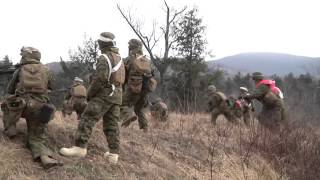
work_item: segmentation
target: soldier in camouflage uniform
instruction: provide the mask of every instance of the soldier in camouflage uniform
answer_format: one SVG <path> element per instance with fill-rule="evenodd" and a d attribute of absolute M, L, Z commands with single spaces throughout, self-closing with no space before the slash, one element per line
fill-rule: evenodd
<path fill-rule="evenodd" d="M 234 123 L 236 122 L 236 118 L 234 114 L 233 115 L 231 107 L 228 103 L 228 100 L 224 93 L 217 91 L 215 86 L 213 85 L 209 85 L 211 86 L 208 86 L 208 94 L 210 101 L 209 99 L 208 105 L 208 109 L 211 113 L 211 123 L 212 121 L 213 125 L 216 125 L 216 120 L 219 115 L 224 115 L 226 119 L 230 122 Z"/>
<path fill-rule="evenodd" d="M 62 112 L 65 117 L 66 114 L 71 115 L 72 111 L 75 110 L 77 114 L 77 118 L 79 121 L 84 110 L 87 105 L 86 95 L 87 95 L 86 89 L 84 85 L 83 84 L 83 80 L 78 77 L 75 77 L 74 80 L 73 84 L 69 91 L 67 91 L 67 92 L 64 103 Z"/>
<path fill-rule="evenodd" d="M 36 49 L 32 47 L 23 47 L 21 50 L 21 54 L 22 58 L 20 62 L 20 66 L 14 73 L 13 77 L 8 85 L 8 92 L 10 95 L 2 106 L 5 112 L 4 117 L 5 131 L 11 128 L 15 129 L 16 122 L 21 117 L 25 118 L 26 120 L 28 130 L 27 141 L 28 146 L 32 153 L 34 160 L 40 160 L 44 168 L 49 168 L 58 165 L 63 165 L 52 157 L 53 153 L 45 144 L 47 139 L 46 136 L 47 125 L 50 119 L 52 119 L 54 107 L 50 102 L 48 95 L 49 89 L 51 89 L 51 77 L 46 67 L 40 63 L 41 53 Z"/>
<path fill-rule="evenodd" d="M 148 122 L 145 111 L 148 104 L 148 93 L 150 92 L 147 87 L 146 80 L 147 79 L 152 77 L 151 71 L 149 73 L 145 73 L 137 72 L 132 69 L 132 62 L 136 59 L 143 56 L 142 45 L 141 41 L 136 39 L 131 39 L 128 44 L 129 44 L 129 56 L 125 59 L 126 73 L 126 80 L 127 78 L 126 84 L 125 91 L 123 95 L 123 103 L 121 107 L 121 113 L 122 127 L 126 127 L 130 125 L 130 123 L 138 119 L 140 129 L 143 129 L 146 133 L 148 129 Z M 139 82 L 141 82 L 142 90 L 135 92 L 129 87 L 129 83 L 134 81 L 138 81 L 137 86 L 139 86 Z M 151 66 L 148 68 L 151 70 Z"/>
<path fill-rule="evenodd" d="M 250 94 L 247 88 L 245 87 L 240 87 L 240 94 L 238 98 L 238 102 L 240 102 L 241 108 L 241 114 L 243 117 L 244 122 L 246 125 L 250 125 L 251 120 L 252 122 L 253 111 L 254 113 L 254 108 L 252 100 L 247 99 L 243 98 L 250 95 Z"/>
<path fill-rule="evenodd" d="M 101 52 L 96 64 L 95 71 L 92 75 L 90 84 L 87 95 L 89 101 L 87 106 L 82 115 L 76 134 L 75 146 L 68 148 L 61 148 L 60 153 L 65 156 L 85 157 L 87 153 L 87 147 L 88 141 L 92 133 L 93 128 L 98 121 L 103 117 L 103 130 L 108 142 L 109 150 L 104 155 L 110 163 L 115 164 L 117 163 L 119 155 L 119 149 L 120 141 L 118 124 L 120 113 L 120 106 L 122 102 L 122 86 L 125 80 L 125 68 L 117 48 L 115 46 L 114 35 L 109 32 L 102 32 L 98 40 L 99 48 Z"/>
<path fill-rule="evenodd" d="M 168 120 L 168 118 L 169 114 L 167 105 L 163 102 L 161 98 L 157 98 L 155 102 L 152 102 L 150 108 L 151 114 L 157 121 L 161 121 L 163 122 Z"/>
<path fill-rule="evenodd" d="M 264 75 L 260 72 L 256 72 L 252 74 L 252 79 L 255 81 L 256 87 L 252 94 L 250 95 L 246 95 L 245 98 L 250 100 L 252 99 L 256 99 L 262 103 L 263 107 L 262 111 L 261 112 L 258 117 L 260 123 L 271 130 L 277 131 L 280 130 L 280 127 L 283 122 L 284 124 L 285 118 L 285 113 L 284 104 L 283 100 L 279 97 L 273 92 L 271 90 L 269 86 L 264 84 L 260 84 L 259 82 L 260 82 L 264 79 Z"/>

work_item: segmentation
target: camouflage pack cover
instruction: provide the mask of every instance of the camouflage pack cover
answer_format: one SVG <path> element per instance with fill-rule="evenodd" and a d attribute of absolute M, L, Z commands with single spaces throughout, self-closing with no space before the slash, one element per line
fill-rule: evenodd
<path fill-rule="evenodd" d="M 48 80 L 48 72 L 47 68 L 43 65 L 39 63 L 40 64 L 27 64 L 22 66 L 20 70 L 19 77 L 19 88 L 20 88 L 26 92 L 37 93 L 45 93 L 47 92 Z"/>
<path fill-rule="evenodd" d="M 86 97 L 87 93 L 86 88 L 82 85 L 76 85 L 78 86 L 74 86 L 73 89 L 73 96 L 78 97 Z"/>
<path fill-rule="evenodd" d="M 132 61 L 130 69 L 130 73 L 135 74 L 142 74 L 140 75 L 149 74 L 147 75 L 151 74 L 151 63 L 149 59 L 144 55 L 141 55 L 139 56 Z"/>

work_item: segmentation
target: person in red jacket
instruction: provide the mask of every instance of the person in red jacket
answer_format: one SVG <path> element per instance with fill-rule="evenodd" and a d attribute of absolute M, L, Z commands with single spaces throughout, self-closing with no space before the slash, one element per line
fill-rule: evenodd
<path fill-rule="evenodd" d="M 263 107 L 258 117 L 260 123 L 265 127 L 271 130 L 276 131 L 280 130 L 281 124 L 285 123 L 285 111 L 283 98 L 283 94 L 280 90 L 280 89 L 275 86 L 275 82 L 272 80 L 268 80 L 264 79 L 264 75 L 260 72 L 254 72 L 252 75 L 252 79 L 254 80 L 256 87 L 252 94 L 248 95 L 247 94 L 244 98 L 249 100 L 253 99 L 257 99 L 258 101 L 262 103 Z"/>

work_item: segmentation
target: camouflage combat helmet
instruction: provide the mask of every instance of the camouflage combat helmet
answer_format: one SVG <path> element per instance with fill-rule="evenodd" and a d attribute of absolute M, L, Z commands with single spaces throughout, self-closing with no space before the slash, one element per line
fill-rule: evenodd
<path fill-rule="evenodd" d="M 207 91 L 209 93 L 217 92 L 216 91 L 216 87 L 213 85 L 209 85 Z"/>
<path fill-rule="evenodd" d="M 131 41 L 130 39 L 128 43 L 129 45 L 129 49 L 142 48 L 142 42 L 140 40 L 136 39 L 131 39 Z"/>
<path fill-rule="evenodd" d="M 248 92 L 248 89 L 245 87 L 240 87 L 239 89 L 241 90 L 239 91 Z"/>
<path fill-rule="evenodd" d="M 102 48 L 106 46 L 115 46 L 116 42 L 115 44 L 114 38 L 115 40 L 115 35 L 113 33 L 109 32 L 102 32 L 100 35 L 99 40 L 98 38 L 98 43 L 101 49 Z"/>
<path fill-rule="evenodd" d="M 41 54 L 39 50 L 33 47 L 23 47 L 22 46 L 20 55 L 24 58 L 30 58 L 38 60 L 42 59 L 41 58 Z"/>
<path fill-rule="evenodd" d="M 265 77 L 264 76 L 261 72 L 256 72 L 252 73 L 252 79 L 255 80 L 261 80 Z"/>
<path fill-rule="evenodd" d="M 75 77 L 74 80 L 76 82 L 84 83 L 82 82 L 84 81 L 80 78 L 79 77 Z"/>
<path fill-rule="evenodd" d="M 162 100 L 162 98 L 158 97 L 160 98 L 156 98 L 155 101 L 156 102 L 161 102 Z"/>

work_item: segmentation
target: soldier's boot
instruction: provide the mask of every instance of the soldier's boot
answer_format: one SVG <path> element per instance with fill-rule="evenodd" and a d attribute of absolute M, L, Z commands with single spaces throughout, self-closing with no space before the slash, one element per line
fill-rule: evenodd
<path fill-rule="evenodd" d="M 63 166 L 63 163 L 58 161 L 58 160 L 52 158 L 46 155 L 41 155 L 40 158 L 42 166 L 46 169 L 48 169 L 55 166 Z"/>
<path fill-rule="evenodd" d="M 111 152 L 106 152 L 104 155 L 104 157 L 108 159 L 109 163 L 113 164 L 117 164 L 119 156 L 118 154 L 110 153 Z"/>
<path fill-rule="evenodd" d="M 4 130 L 4 133 L 7 137 L 12 138 L 16 136 L 17 135 L 17 131 L 15 126 L 12 125 L 10 126 Z"/>
<path fill-rule="evenodd" d="M 59 152 L 61 155 L 69 157 L 85 157 L 87 153 L 87 149 L 86 148 L 76 147 L 78 146 L 74 146 L 70 148 L 61 148 Z"/>
<path fill-rule="evenodd" d="M 133 122 L 137 120 L 138 118 L 135 114 L 134 116 L 130 116 L 132 117 L 126 119 L 122 122 L 121 127 L 127 127 Z"/>

